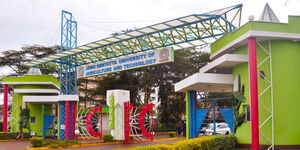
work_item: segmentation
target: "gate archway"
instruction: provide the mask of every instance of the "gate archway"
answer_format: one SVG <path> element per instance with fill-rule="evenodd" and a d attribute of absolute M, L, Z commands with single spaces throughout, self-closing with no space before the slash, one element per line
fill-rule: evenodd
<path fill-rule="evenodd" d="M 138 53 L 152 50 L 154 51 L 161 48 L 171 47 L 175 50 L 204 45 L 212 43 L 221 36 L 238 28 L 240 25 L 241 12 L 242 4 L 232 6 L 200 14 L 194 14 L 178 18 L 120 34 L 79 46 L 77 46 L 77 24 L 71 12 L 62 11 L 61 42 L 61 48 L 59 53 L 52 55 L 30 62 L 25 66 L 45 69 L 58 70 L 60 78 L 60 95 L 72 95 L 77 94 L 77 69 L 80 74 L 80 69 L 83 66 L 105 61 Z M 59 105 L 60 109 L 59 120 L 60 139 L 70 139 L 75 130 L 74 125 L 69 126 L 68 123 L 75 123 L 71 118 L 76 118 L 74 114 L 76 103 L 72 103 L 66 100 L 67 101 L 61 101 Z"/>

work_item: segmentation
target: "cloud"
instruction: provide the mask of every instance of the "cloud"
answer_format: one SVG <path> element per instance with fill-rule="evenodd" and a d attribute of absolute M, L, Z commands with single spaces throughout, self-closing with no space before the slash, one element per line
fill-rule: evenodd
<path fill-rule="evenodd" d="M 63 9 L 72 12 L 75 18 L 79 22 L 78 29 L 78 45 L 83 44 L 104 38 L 108 36 L 115 31 L 119 31 L 122 29 L 147 26 L 161 21 L 158 19 L 168 19 L 175 18 L 191 14 L 203 13 L 212 10 L 221 8 L 240 3 L 244 3 L 243 14 L 243 22 L 247 22 L 247 19 L 250 14 L 254 14 L 256 19 L 258 19 L 265 3 L 268 2 L 280 20 L 286 22 L 288 14 L 297 14 L 300 0 L 289 0 L 285 7 L 286 0 L 269 1 L 263 0 L 228 0 L 224 1 L 216 0 L 165 0 L 110 0 L 106 1 L 96 0 L 28 0 L 2 0 L 0 7 L 0 50 L 13 49 L 19 49 L 23 45 L 30 45 L 35 44 L 48 45 L 59 44 L 59 39 L 58 35 L 59 31 L 61 10 Z M 94 23 L 84 24 L 85 21 L 92 21 L 96 22 L 105 21 L 125 21 L 134 21 L 131 23 Z M 133 22 L 136 20 L 155 20 L 159 21 L 137 22 Z"/>

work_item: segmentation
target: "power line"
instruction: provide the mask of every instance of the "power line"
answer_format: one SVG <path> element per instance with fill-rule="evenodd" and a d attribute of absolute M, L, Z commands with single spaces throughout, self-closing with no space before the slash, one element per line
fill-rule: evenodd
<path fill-rule="evenodd" d="M 113 32 L 119 32 L 117 31 L 116 31 L 104 28 L 98 27 L 91 25 L 83 23 L 81 23 L 79 24 L 86 26 L 100 30 L 104 31 Z M 79 23 L 78 21 L 77 22 Z"/>

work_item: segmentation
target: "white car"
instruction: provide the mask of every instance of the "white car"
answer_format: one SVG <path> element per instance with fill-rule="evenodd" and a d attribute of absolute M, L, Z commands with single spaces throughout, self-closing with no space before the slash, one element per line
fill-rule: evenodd
<path fill-rule="evenodd" d="M 223 122 L 219 123 L 216 123 L 216 134 L 226 135 L 224 134 L 228 133 L 231 133 L 231 131 L 227 123 Z M 214 131 L 214 125 L 215 124 L 211 123 L 206 126 L 208 127 L 201 128 L 199 132 L 198 136 L 209 135 L 213 135 Z"/>

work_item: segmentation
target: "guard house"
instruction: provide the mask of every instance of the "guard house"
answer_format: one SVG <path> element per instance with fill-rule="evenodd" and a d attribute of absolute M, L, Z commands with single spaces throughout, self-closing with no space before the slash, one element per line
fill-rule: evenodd
<path fill-rule="evenodd" d="M 237 138 L 238 144 L 250 147 L 251 143 L 254 149 L 262 148 L 281 149 L 293 148 L 300 149 L 300 130 L 299 125 L 300 119 L 297 115 L 300 104 L 299 98 L 300 94 L 298 86 L 300 82 L 300 70 L 296 69 L 300 62 L 300 16 L 288 16 L 288 23 L 280 23 L 274 13 L 267 4 L 263 13 L 258 21 L 250 21 L 235 31 L 227 34 L 216 41 L 211 45 L 211 62 L 199 70 L 199 72 L 175 84 L 175 88 L 176 92 L 186 92 L 187 122 L 187 138 L 195 138 L 199 125 L 194 120 L 204 116 L 194 105 L 197 103 L 198 98 L 197 93 L 210 92 L 233 92 L 240 91 L 245 98 L 240 107 L 237 109 L 239 114 L 245 114 L 240 126 L 235 125 L 236 131 L 232 131 Z"/>
<path fill-rule="evenodd" d="M 8 88 L 12 88 L 13 90 L 12 100 L 11 104 L 11 108 L 7 109 L 8 105 L 7 97 L 4 96 L 4 104 L 6 108 L 4 111 L 5 116 L 3 119 L 3 131 L 15 132 L 19 132 L 20 128 L 20 123 L 22 120 L 23 128 L 23 132 L 30 132 L 35 135 L 44 137 L 58 135 L 60 131 L 57 130 L 60 124 L 59 117 L 63 111 L 59 110 L 58 103 L 62 101 L 78 101 L 78 95 L 60 95 L 60 88 L 59 81 L 54 76 L 50 75 L 42 75 L 39 69 L 35 68 L 30 68 L 29 72 L 25 75 L 21 77 L 2 77 L 2 83 L 4 86 L 4 95 L 8 95 Z"/>

